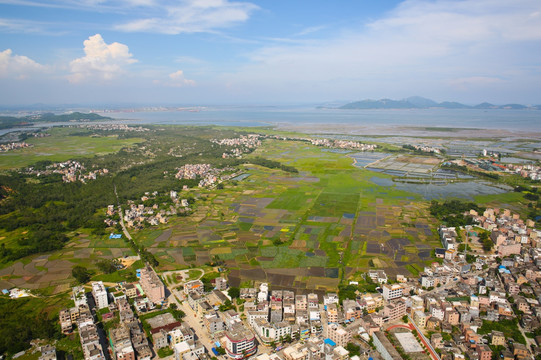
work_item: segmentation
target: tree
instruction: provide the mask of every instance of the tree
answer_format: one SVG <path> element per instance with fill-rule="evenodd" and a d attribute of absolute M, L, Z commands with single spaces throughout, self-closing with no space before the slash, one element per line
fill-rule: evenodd
<path fill-rule="evenodd" d="M 284 336 L 284 340 L 286 343 L 290 343 L 292 342 L 292 338 L 290 334 L 286 334 L 285 338 Z"/>
<path fill-rule="evenodd" d="M 81 284 L 87 283 L 90 279 L 91 275 L 90 271 L 85 267 L 78 265 L 77 265 L 73 267 L 72 272 L 72 276 Z"/>
<path fill-rule="evenodd" d="M 240 296 L 240 289 L 237 287 L 230 287 L 228 290 L 228 295 L 232 298 L 239 298 Z"/>
<path fill-rule="evenodd" d="M 402 320 L 404 323 L 408 323 L 408 316 L 406 315 L 405 314 L 402 318 Z"/>
<path fill-rule="evenodd" d="M 107 259 L 104 259 L 97 262 L 96 265 L 100 271 L 101 271 L 106 274 L 110 274 L 116 271 L 117 270 L 115 261 Z"/>
<path fill-rule="evenodd" d="M 360 346 L 357 345 L 353 343 L 347 343 L 346 347 L 344 348 L 349 352 L 349 356 L 351 357 L 357 355 L 355 356 L 360 356 Z"/>

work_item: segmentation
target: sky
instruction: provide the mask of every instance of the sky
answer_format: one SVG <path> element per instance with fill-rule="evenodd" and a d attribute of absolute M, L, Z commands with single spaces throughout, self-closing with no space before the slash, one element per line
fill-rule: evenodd
<path fill-rule="evenodd" d="M 47 104 L 174 104 L 183 105 L 236 104 L 278 104 L 342 102 L 382 98 L 401 99 L 411 96 L 422 96 L 438 101 L 457 101 L 472 105 L 486 101 L 497 104 L 516 103 L 534 105 L 541 104 L 541 0 L 413 0 L 400 1 L 346 0 L 257 0 L 253 1 L 207 0 L 0 0 L 0 105 Z"/>

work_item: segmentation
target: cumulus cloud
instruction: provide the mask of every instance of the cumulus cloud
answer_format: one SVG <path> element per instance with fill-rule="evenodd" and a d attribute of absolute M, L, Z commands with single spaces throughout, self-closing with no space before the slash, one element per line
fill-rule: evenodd
<path fill-rule="evenodd" d="M 221 28 L 225 28 L 245 21 L 249 18 L 251 13 L 259 7 L 249 2 L 237 2 L 225 0 L 184 0 L 172 5 L 169 1 L 155 1 L 152 8 L 148 8 L 151 15 L 115 26 L 119 30 L 129 32 L 151 32 L 167 34 L 193 33 L 200 32 L 210 32 Z M 142 1 L 140 5 L 145 4 Z"/>
<path fill-rule="evenodd" d="M 194 80 L 186 79 L 182 70 L 178 70 L 178 71 L 172 73 L 168 75 L 170 80 L 168 83 L 169 86 L 177 87 L 188 86 L 192 86 L 196 85 Z"/>
<path fill-rule="evenodd" d="M 14 55 L 10 48 L 0 52 L 0 78 L 10 78 L 25 79 L 41 73 L 46 69 L 46 67 L 25 56 L 18 55 Z"/>
<path fill-rule="evenodd" d="M 128 46 L 117 42 L 107 44 L 100 34 L 95 34 L 84 41 L 84 48 L 85 56 L 71 61 L 69 66 L 71 74 L 67 77 L 70 82 L 79 82 L 88 78 L 103 80 L 111 80 L 124 72 L 125 67 L 137 61 L 129 51 Z"/>

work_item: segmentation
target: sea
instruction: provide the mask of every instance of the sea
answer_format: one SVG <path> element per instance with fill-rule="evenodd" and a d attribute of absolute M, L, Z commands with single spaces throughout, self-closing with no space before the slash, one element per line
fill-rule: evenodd
<path fill-rule="evenodd" d="M 444 109 L 349 110 L 317 108 L 311 107 L 266 107 L 208 107 L 202 108 L 197 111 L 158 111 L 125 113 L 121 112 L 102 114 L 117 119 L 129 120 L 142 124 L 218 125 L 229 126 L 258 127 L 257 126 L 303 125 L 307 126 L 337 124 L 343 125 L 392 127 L 401 126 L 486 129 L 494 129 L 514 131 L 528 131 L 541 132 L 541 110 L 510 110 Z"/>
<path fill-rule="evenodd" d="M 541 132 L 541 110 L 515 110 L 493 109 L 486 110 L 468 109 L 399 109 L 349 110 L 309 107 L 263 106 L 210 106 L 195 108 L 191 111 L 146 111 L 124 112 L 105 112 L 100 114 L 114 118 L 114 123 L 137 124 L 221 125 L 223 126 L 258 127 L 282 127 L 295 126 L 297 130 L 314 130 L 321 126 L 337 125 L 342 128 L 353 127 L 378 127 L 382 128 L 401 127 L 409 127 L 479 129 L 506 130 L 516 132 Z M 36 127 L 47 127 L 74 123 L 39 123 Z M 14 129 L 0 130 L 0 135 L 13 131 Z"/>

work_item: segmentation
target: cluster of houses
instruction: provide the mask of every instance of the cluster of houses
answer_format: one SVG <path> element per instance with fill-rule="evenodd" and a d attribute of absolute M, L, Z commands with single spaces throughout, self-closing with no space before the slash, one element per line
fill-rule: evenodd
<path fill-rule="evenodd" d="M 324 147 L 344 149 L 350 149 L 364 151 L 372 151 L 376 149 L 378 145 L 370 144 L 364 144 L 356 141 L 344 140 L 315 139 L 309 139 L 312 145 L 320 146 Z"/>
<path fill-rule="evenodd" d="M 233 149 L 227 151 L 222 154 L 222 158 L 229 158 L 234 157 L 238 158 L 242 156 L 242 154 L 252 150 L 260 146 L 261 144 L 261 135 L 255 134 L 250 134 L 246 136 L 242 135 L 238 138 L 216 139 L 210 141 L 217 144 L 222 145 L 233 147 Z"/>
<path fill-rule="evenodd" d="M 59 316 L 60 325 L 63 333 L 68 334 L 73 331 L 73 324 L 76 324 L 85 360 L 105 360 L 103 349 L 100 336 L 98 332 L 98 328 L 93 315 L 91 311 L 85 291 L 83 287 L 77 287 L 73 289 L 74 306 L 70 309 L 64 309 L 60 311 Z M 92 284 L 92 294 L 97 305 L 107 301 L 107 293 L 102 283 L 97 282 Z"/>
<path fill-rule="evenodd" d="M 210 186 L 216 184 L 219 179 L 219 174 L 225 169 L 218 169 L 213 167 L 209 164 L 186 164 L 179 168 L 175 176 L 178 180 L 185 179 L 193 179 L 200 178 L 198 186 L 201 187 L 205 187 Z"/>
<path fill-rule="evenodd" d="M 123 284 L 114 292 L 108 292 L 103 283 L 99 281 L 92 283 L 91 298 L 94 304 L 90 303 L 86 293 L 84 287 L 74 287 L 73 294 L 74 307 L 61 310 L 59 316 L 60 325 L 63 333 L 68 334 L 72 333 L 75 323 L 77 326 L 85 360 L 103 360 L 108 357 L 117 360 L 150 360 L 154 355 L 149 341 L 138 318 L 133 311 L 128 299 L 134 299 L 133 304 L 137 311 L 147 311 L 153 309 L 156 304 L 162 304 L 165 300 L 165 288 L 158 276 L 149 265 L 138 271 L 139 282 L 135 284 Z M 104 323 L 117 319 L 118 323 L 109 328 L 105 339 L 98 331 L 91 308 L 99 312 Z M 104 351 L 108 352 L 109 356 L 104 356 Z"/>
<path fill-rule="evenodd" d="M 490 231 L 496 254 L 484 254 L 468 259 L 458 252 L 457 229 L 439 227 L 443 247 L 437 255 L 444 259 L 425 267 L 416 279 L 400 275 L 390 279 L 383 270 L 370 270 L 365 276 L 379 286 L 376 293 L 355 292 L 354 298 L 340 300 L 337 293 L 296 293 L 290 290 L 273 290 L 267 282 L 256 287 L 239 289 L 240 308 L 233 307 L 226 291 L 228 282 L 222 277 L 213 280 L 214 290 L 206 293 L 202 280 L 187 281 L 183 288 L 185 300 L 203 326 L 204 335 L 176 320 L 169 314 L 162 314 L 149 320 L 154 351 L 167 347 L 173 349 L 176 360 L 195 360 L 208 358 L 209 344 L 199 341 L 204 337 L 210 339 L 231 359 L 253 358 L 259 360 L 347 360 L 350 356 L 346 349 L 349 343 L 356 342 L 369 350 L 372 343 L 384 359 L 401 359 L 389 340 L 394 337 L 386 330 L 408 320 L 426 342 L 426 346 L 442 360 L 466 359 L 487 360 L 495 357 L 508 360 L 529 359 L 541 354 L 541 337 L 512 338 L 510 334 L 536 332 L 541 326 L 541 247 L 540 234 L 529 220 L 524 221 L 510 211 L 489 208 L 481 215 L 472 210 L 467 215 L 473 217 L 481 228 Z M 147 267 L 139 272 L 141 280 L 136 284 L 124 284 L 108 297 L 115 300 L 108 304 L 110 313 L 102 315 L 104 319 L 123 306 L 127 298 L 133 298 L 137 311 L 148 311 L 165 300 L 164 286 L 154 271 Z M 110 350 L 117 360 L 146 358 L 145 342 L 137 331 L 136 321 L 126 313 L 120 312 L 121 324 L 109 333 Z M 71 323 L 87 318 L 88 308 L 76 302 L 76 307 L 61 312 L 62 331 L 69 332 Z M 514 332 L 489 327 L 504 320 L 515 327 Z M 101 306 L 100 286 L 93 284 L 93 294 L 97 307 Z M 258 355 L 258 346 L 276 348 L 275 353 Z M 473 238 L 475 227 L 468 230 L 469 236 Z M 505 247 L 518 243 L 518 250 Z"/>
<path fill-rule="evenodd" d="M 481 169 L 486 171 L 495 172 L 504 172 L 510 174 L 516 174 L 522 177 L 531 179 L 532 180 L 541 180 L 541 166 L 530 164 L 504 164 L 492 158 L 482 159 L 467 158 L 463 159 L 452 160 L 451 163 L 456 165 L 472 167 L 475 171 Z"/>
<path fill-rule="evenodd" d="M 532 180 L 541 180 L 541 167 L 536 165 L 529 164 L 525 165 L 521 164 L 507 164 L 506 166 L 510 171 L 515 173 L 523 177 L 528 178 Z"/>
<path fill-rule="evenodd" d="M 169 193 L 172 203 L 166 204 L 166 208 L 157 203 L 151 205 L 137 204 L 133 201 L 128 201 L 128 208 L 124 210 L 123 219 L 127 227 L 140 229 L 143 228 L 145 223 L 155 226 L 168 223 L 168 217 L 183 213 L 191 212 L 190 205 L 187 199 L 182 199 L 178 197 L 178 191 L 171 190 Z M 114 226 L 118 224 L 117 217 L 118 213 L 117 208 L 113 205 L 108 205 L 106 214 L 107 218 L 103 221 L 109 226 Z M 151 193 L 147 192 L 141 198 L 142 202 L 146 203 L 150 200 L 157 200 L 158 192 Z"/>
<path fill-rule="evenodd" d="M 424 152 L 426 153 L 441 154 L 441 149 L 435 147 L 424 145 L 409 145 L 415 149 L 415 150 Z"/>
<path fill-rule="evenodd" d="M 138 132 L 146 132 L 150 129 L 139 126 L 129 126 L 125 124 L 83 124 L 81 125 L 71 125 L 68 127 L 82 128 L 94 130 L 107 131 L 117 131 Z"/>
<path fill-rule="evenodd" d="M 107 175 L 110 172 L 106 168 L 87 171 L 83 165 L 80 162 L 72 160 L 68 160 L 67 162 L 55 163 L 47 166 L 45 170 L 38 170 L 31 167 L 27 168 L 25 172 L 39 176 L 54 174 L 61 174 L 63 182 L 74 182 L 78 181 L 85 183 L 89 180 L 95 180 L 99 176 Z"/>
<path fill-rule="evenodd" d="M 25 142 L 11 142 L 13 143 L 0 144 L 0 152 L 6 152 L 23 148 L 33 147 L 31 146 L 34 146 Z"/>
<path fill-rule="evenodd" d="M 478 225 L 477 227 L 465 227 L 467 239 L 475 243 L 479 238 L 477 235 L 476 228 L 482 230 L 489 231 L 494 250 L 499 257 L 506 257 L 512 255 L 521 255 L 523 251 L 528 252 L 530 248 L 541 248 L 541 230 L 537 230 L 533 221 L 529 219 L 525 221 L 517 214 L 512 214 L 510 210 L 506 209 L 497 209 L 487 208 L 481 216 L 474 209 L 464 215 L 471 216 Z M 445 251 L 444 255 L 445 259 L 452 260 L 458 254 L 457 250 L 461 240 L 457 240 L 457 233 L 455 228 L 451 227 L 440 227 L 438 231 Z"/>

